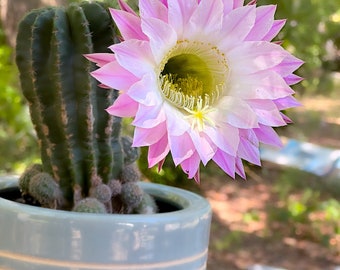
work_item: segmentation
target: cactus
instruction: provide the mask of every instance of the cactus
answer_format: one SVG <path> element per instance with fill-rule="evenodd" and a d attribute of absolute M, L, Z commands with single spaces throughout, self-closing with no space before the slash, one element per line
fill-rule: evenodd
<path fill-rule="evenodd" d="M 108 183 L 114 179 L 120 181 L 120 176 L 124 174 L 121 169 L 136 161 L 138 157 L 138 150 L 131 147 L 131 140 L 125 137 L 121 137 L 121 119 L 108 114 L 104 111 L 118 96 L 117 91 L 112 89 L 104 89 L 99 86 L 97 81 L 90 76 L 90 72 L 94 69 L 93 64 L 84 57 L 85 54 L 107 52 L 107 48 L 117 40 L 114 26 L 106 6 L 98 2 L 84 2 L 79 4 L 71 4 L 66 7 L 51 7 L 34 10 L 27 14 L 20 23 L 17 36 L 16 61 L 19 70 L 22 91 L 28 102 L 32 122 L 36 131 L 41 154 L 42 169 L 37 170 L 37 165 L 26 172 L 21 178 L 23 193 L 28 193 L 45 206 L 55 207 L 59 209 L 87 209 L 91 212 L 101 212 L 99 205 L 103 204 L 110 213 L 112 208 L 110 200 L 116 198 L 121 202 L 121 195 L 122 187 L 116 184 L 114 193 Z M 74 206 L 92 197 L 89 203 L 85 203 L 86 207 Z M 130 211 L 136 207 L 136 200 L 133 205 L 124 207 Z M 40 183 L 36 178 L 37 174 L 44 175 Z M 52 178 L 56 185 L 49 185 Z M 137 184 L 133 183 L 136 187 L 130 190 L 138 190 Z M 93 205 L 97 210 L 90 210 Z M 100 202 L 94 204 L 92 199 Z M 57 194 L 63 198 L 56 198 Z"/>

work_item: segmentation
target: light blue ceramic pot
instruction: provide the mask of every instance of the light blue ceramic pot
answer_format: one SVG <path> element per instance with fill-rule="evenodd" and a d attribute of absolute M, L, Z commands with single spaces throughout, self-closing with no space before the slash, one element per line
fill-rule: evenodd
<path fill-rule="evenodd" d="M 163 201 L 167 201 L 183 209 L 176 211 L 151 215 L 118 215 L 88 214 L 46 209 L 17 203 L 0 198 L 0 269 L 13 270 L 102 270 L 106 269 L 115 270 L 122 270 L 145 269 L 149 270 L 160 269 L 188 270 L 206 269 L 211 217 L 211 208 L 205 199 L 191 192 L 167 186 L 148 183 L 141 183 L 141 187 L 148 193 Z M 13 177 L 0 178 L 0 189 L 17 186 L 17 178 Z"/>

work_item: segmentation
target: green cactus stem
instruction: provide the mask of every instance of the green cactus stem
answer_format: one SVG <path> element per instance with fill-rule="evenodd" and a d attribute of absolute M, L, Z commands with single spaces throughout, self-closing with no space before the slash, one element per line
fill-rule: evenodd
<path fill-rule="evenodd" d="M 77 202 L 72 210 L 75 212 L 97 213 L 107 213 L 106 209 L 104 204 L 99 201 L 95 198 L 91 198 L 89 197 Z"/>
<path fill-rule="evenodd" d="M 27 169 L 20 179 L 19 184 L 23 194 L 27 194 L 33 197 L 45 207 L 98 213 L 124 212 L 129 213 L 142 202 L 143 192 L 135 182 L 140 180 L 140 175 L 136 172 L 133 163 L 138 159 L 139 151 L 132 147 L 132 139 L 121 136 L 121 119 L 107 114 L 105 109 L 111 105 L 118 96 L 118 92 L 112 89 L 102 89 L 96 80 L 90 76 L 90 72 L 95 69 L 94 65 L 83 56 L 87 54 L 109 52 L 108 47 L 118 41 L 113 23 L 107 8 L 102 2 L 84 2 L 79 4 L 71 4 L 66 7 L 52 7 L 35 10 L 27 14 L 19 24 L 17 39 L 16 60 L 19 69 L 22 91 L 28 103 L 32 122 L 36 131 L 41 153 L 42 165 L 35 165 Z"/>

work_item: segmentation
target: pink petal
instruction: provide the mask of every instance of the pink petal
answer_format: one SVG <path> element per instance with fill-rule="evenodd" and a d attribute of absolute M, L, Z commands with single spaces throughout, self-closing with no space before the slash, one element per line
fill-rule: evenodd
<path fill-rule="evenodd" d="M 177 33 L 178 37 L 178 38 L 182 39 L 183 37 L 183 31 L 190 18 L 197 6 L 198 5 L 196 1 L 195 1 L 170 0 L 168 4 L 168 19 L 169 23 Z"/>
<path fill-rule="evenodd" d="M 155 144 L 160 141 L 167 132 L 166 128 L 166 124 L 163 122 L 162 124 L 161 122 L 158 126 L 151 128 L 145 128 L 135 127 L 134 134 L 133 143 L 133 147 L 148 146 Z"/>
<path fill-rule="evenodd" d="M 300 104 L 293 96 L 288 96 L 286 97 L 274 100 L 273 101 L 278 109 L 279 110 L 284 110 L 289 108 L 301 106 L 301 102 Z"/>
<path fill-rule="evenodd" d="M 246 179 L 246 175 L 244 169 L 242 161 L 240 158 L 235 158 L 235 165 L 236 173 L 242 177 L 242 178 Z"/>
<path fill-rule="evenodd" d="M 150 41 L 150 47 L 155 59 L 156 63 L 160 63 L 160 62 L 169 50 L 176 44 L 177 40 L 177 35 L 173 28 L 168 24 L 161 20 L 153 18 L 143 18 L 142 23 L 142 28 L 144 33 L 146 34 Z"/>
<path fill-rule="evenodd" d="M 260 124 L 259 127 L 260 128 L 253 129 L 257 137 L 260 142 L 265 144 L 274 146 L 278 147 L 282 147 L 282 142 L 280 138 L 273 128 L 272 127 Z"/>
<path fill-rule="evenodd" d="M 123 0 L 118 0 L 119 5 L 121 10 L 128 12 L 132 14 L 137 15 L 133 9 Z"/>
<path fill-rule="evenodd" d="M 112 62 L 116 61 L 115 56 L 114 54 L 110 53 L 92 53 L 94 54 L 89 54 L 83 55 L 90 61 L 96 63 L 98 67 L 105 66 L 103 65 L 110 63 L 108 62 Z"/>
<path fill-rule="evenodd" d="M 174 162 L 176 166 L 183 162 L 184 160 L 188 159 L 194 154 L 195 150 L 195 148 L 190 137 L 187 133 L 182 134 L 184 135 L 178 136 L 169 136 L 169 140 L 172 157 Z"/>
<path fill-rule="evenodd" d="M 261 165 L 259 150 L 259 144 L 257 138 L 255 134 L 252 130 L 242 130 L 240 135 L 240 143 L 239 143 L 237 155 L 241 158 L 250 162 L 256 165 Z"/>
<path fill-rule="evenodd" d="M 270 100 L 249 100 L 248 103 L 253 109 L 256 113 L 258 117 L 258 122 L 264 125 L 271 126 L 282 126 L 286 125 L 286 123 L 283 119 L 281 115 L 274 102 Z"/>
<path fill-rule="evenodd" d="M 207 126 L 204 131 L 204 132 L 211 140 L 214 144 L 224 152 L 225 152 L 233 156 L 236 156 L 237 149 L 239 141 L 239 132 L 238 128 L 233 127 L 229 125 L 224 124 L 220 124 L 219 127 L 213 127 Z"/>
<path fill-rule="evenodd" d="M 217 147 L 214 144 L 211 140 L 209 136 L 204 132 L 199 133 L 195 130 L 188 130 L 188 134 L 190 134 L 190 136 L 195 148 L 201 159 L 203 164 L 206 165 L 211 159 L 214 155 Z"/>
<path fill-rule="evenodd" d="M 272 70 L 276 71 L 278 73 L 282 76 L 284 77 L 289 75 L 301 66 L 304 62 L 301 60 L 292 55 L 288 54 L 286 56 L 280 64 L 281 65 L 274 66 Z"/>
<path fill-rule="evenodd" d="M 280 32 L 284 25 L 285 25 L 286 21 L 285 19 L 281 20 L 274 20 L 273 24 L 271 28 L 268 32 L 268 33 L 261 39 L 266 41 L 270 41 L 275 37 L 276 37 L 279 32 Z"/>
<path fill-rule="evenodd" d="M 111 62 L 96 70 L 91 73 L 92 76 L 105 85 L 115 89 L 125 91 L 139 79 L 134 76 L 134 75 L 119 65 L 119 63 L 115 61 L 116 62 Z"/>
<path fill-rule="evenodd" d="M 138 103 L 133 100 L 126 94 L 120 94 L 113 104 L 106 110 L 109 114 L 121 117 L 131 117 L 135 116 L 136 113 L 138 108 Z"/>
<path fill-rule="evenodd" d="M 220 36 L 221 40 L 218 44 L 219 48 L 225 51 L 229 50 L 233 46 L 237 43 L 243 41 L 248 34 L 252 28 L 255 22 L 255 15 L 256 10 L 254 6 L 245 6 L 231 11 L 228 15 L 224 17 L 222 28 Z"/>
<path fill-rule="evenodd" d="M 232 73 L 233 72 L 240 74 L 249 74 L 268 69 L 278 66 L 287 56 L 288 52 L 281 47 L 275 44 L 263 41 L 250 41 L 242 44 L 229 51 L 228 56 L 229 65 L 232 69 Z"/>
<path fill-rule="evenodd" d="M 254 128 L 258 126 L 257 118 L 255 113 L 252 109 L 246 102 L 241 99 L 235 97 L 229 96 L 225 96 L 220 99 L 218 103 L 218 107 L 219 121 L 226 123 L 238 128 Z"/>
<path fill-rule="evenodd" d="M 224 16 L 225 16 L 233 10 L 234 3 L 232 2 L 234 1 L 227 0 L 223 0 L 223 12 Z"/>
<path fill-rule="evenodd" d="M 166 0 L 159 0 L 164 6 L 168 7 L 168 1 Z"/>
<path fill-rule="evenodd" d="M 137 102 L 147 106 L 153 106 L 160 103 L 162 99 L 158 90 L 158 86 L 156 80 L 152 74 L 147 74 L 142 77 L 142 79 L 131 86 L 128 92 L 128 95 Z"/>
<path fill-rule="evenodd" d="M 152 53 L 149 46 L 148 42 L 134 39 L 133 40 L 129 40 L 116 44 L 112 45 L 110 48 L 115 54 L 117 60 L 121 66 L 132 73 L 136 76 L 140 78 L 146 73 L 153 72 L 155 64 Z"/>
<path fill-rule="evenodd" d="M 295 93 L 287 84 L 280 75 L 274 72 L 268 71 L 264 72 L 260 72 L 256 74 L 248 75 L 241 79 L 239 77 L 238 81 L 235 79 L 232 80 L 233 84 L 230 90 L 230 95 L 244 99 L 276 99 L 285 97 Z"/>
<path fill-rule="evenodd" d="M 222 27 L 223 11 L 223 5 L 222 0 L 206 0 L 200 2 L 198 6 L 193 13 L 189 21 L 189 25 L 188 32 L 184 35 L 187 37 L 192 36 L 192 34 L 196 35 L 200 35 L 204 34 L 209 35 L 211 40 L 215 36 L 210 34 L 220 31 Z"/>
<path fill-rule="evenodd" d="M 122 36 L 124 40 L 133 39 L 146 40 L 147 38 L 143 33 L 141 27 L 141 21 L 139 17 L 135 15 L 128 12 L 122 10 L 110 9 L 111 15 L 113 17 L 114 21 L 117 25 Z"/>
<path fill-rule="evenodd" d="M 158 0 L 140 0 L 139 5 L 140 13 L 141 17 L 146 17 L 144 18 L 150 17 L 162 20 L 162 21 L 167 22 L 168 20 L 168 11 L 165 5 L 163 4 Z"/>
<path fill-rule="evenodd" d="M 246 38 L 246 40 L 260 40 L 269 32 L 273 25 L 274 21 L 274 15 L 276 10 L 276 6 L 274 5 L 267 5 L 263 6 L 257 7 L 256 12 L 256 17 L 255 24 L 253 28 Z"/>
<path fill-rule="evenodd" d="M 230 177 L 235 178 L 235 157 L 228 154 L 219 149 L 220 150 L 217 150 L 214 157 L 213 156 L 213 161 L 226 173 L 230 176 Z"/>
<path fill-rule="evenodd" d="M 149 166 L 150 168 L 154 166 L 160 162 L 165 159 L 165 158 L 169 152 L 169 147 L 167 135 L 166 133 L 158 142 L 149 146 L 148 155 L 148 160 Z"/>
<path fill-rule="evenodd" d="M 235 9 L 243 6 L 244 4 L 244 0 L 234 0 L 234 3 L 233 8 Z M 229 0 L 223 0 L 226 1 L 231 1 Z"/>
<path fill-rule="evenodd" d="M 285 82 L 289 85 L 293 85 L 298 83 L 302 81 L 303 79 L 303 78 L 294 74 L 290 74 L 292 75 L 288 75 L 284 77 Z"/>
<path fill-rule="evenodd" d="M 154 106 L 146 106 L 142 104 L 140 104 L 134 120 L 132 123 L 135 126 L 143 128 L 152 128 L 159 125 L 159 124 L 164 122 L 166 120 L 166 116 L 163 109 L 162 110 L 162 105 L 161 103 Z"/>
<path fill-rule="evenodd" d="M 198 154 L 196 153 L 194 153 L 191 157 L 181 163 L 181 166 L 184 172 L 187 174 L 189 179 L 196 177 L 197 177 L 200 163 L 200 159 Z"/>
<path fill-rule="evenodd" d="M 178 136 L 182 135 L 190 129 L 191 127 L 187 120 L 184 118 L 183 114 L 171 105 L 166 102 L 164 102 L 163 107 L 167 116 L 167 128 L 171 136 Z"/>

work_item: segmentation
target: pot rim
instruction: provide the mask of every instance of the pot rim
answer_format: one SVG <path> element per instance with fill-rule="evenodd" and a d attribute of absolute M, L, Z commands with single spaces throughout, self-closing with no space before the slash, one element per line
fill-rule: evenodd
<path fill-rule="evenodd" d="M 175 205 L 180 207 L 181 209 L 175 211 L 162 213 L 150 214 L 107 214 L 81 213 L 62 210 L 51 209 L 28 205 L 23 204 L 6 199 L 0 197 L 0 208 L 9 208 L 16 212 L 25 213 L 41 216 L 48 216 L 61 219 L 76 219 L 85 222 L 94 218 L 100 221 L 104 220 L 108 221 L 112 220 L 125 223 L 130 222 L 143 222 L 147 219 L 148 221 L 153 220 L 158 223 L 161 219 L 164 223 L 181 217 L 186 218 L 190 218 L 200 212 L 203 214 L 211 212 L 211 207 L 208 201 L 203 197 L 190 191 L 166 185 L 147 182 L 139 182 L 139 185 L 149 194 L 157 198 L 174 204 Z M 15 175 L 8 176 L 0 176 L 0 190 L 11 188 L 18 188 L 18 182 L 19 176 Z"/>

